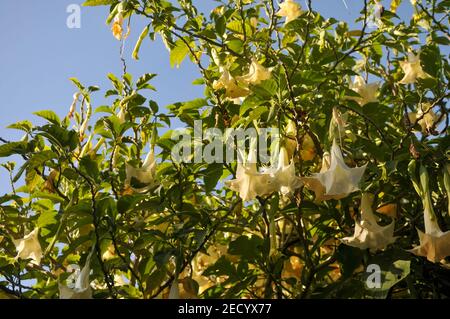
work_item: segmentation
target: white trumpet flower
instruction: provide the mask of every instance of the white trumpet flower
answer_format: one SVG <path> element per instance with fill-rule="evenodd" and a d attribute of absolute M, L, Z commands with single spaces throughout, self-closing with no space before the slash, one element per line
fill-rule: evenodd
<path fill-rule="evenodd" d="M 236 179 L 224 182 L 226 183 L 224 184 L 234 191 L 238 192 L 243 201 L 248 201 L 254 199 L 258 196 L 268 195 L 278 190 L 278 185 L 273 175 L 269 173 L 260 173 L 257 168 L 256 161 L 256 144 L 250 147 L 247 161 L 243 163 L 239 162 L 237 166 Z"/>
<path fill-rule="evenodd" d="M 368 103 L 379 102 L 377 97 L 378 93 L 379 83 L 366 83 L 363 77 L 359 76 L 355 76 L 354 82 L 350 84 L 350 89 L 351 89 L 360 95 L 360 97 L 349 97 L 347 98 L 355 101 L 362 106 Z"/>
<path fill-rule="evenodd" d="M 361 167 L 350 168 L 345 164 L 342 153 L 335 139 L 330 154 L 324 153 L 322 167 L 320 173 L 316 173 L 311 176 L 302 179 L 308 187 L 314 191 L 316 196 L 316 201 L 321 201 L 331 199 L 340 199 L 346 197 L 351 193 L 360 189 L 358 185 L 365 171 L 367 164 Z"/>
<path fill-rule="evenodd" d="M 369 249 L 373 252 L 386 248 L 389 244 L 393 243 L 396 239 L 393 235 L 395 226 L 395 222 L 393 221 L 388 225 L 384 226 L 380 226 L 377 222 L 371 206 L 373 201 L 373 195 L 368 193 L 363 193 L 361 201 L 361 220 L 355 222 L 355 226 L 354 235 L 350 237 L 346 237 L 341 239 L 344 244 L 361 249 Z"/>
<path fill-rule="evenodd" d="M 238 76 L 238 81 L 244 83 L 255 85 L 259 84 L 263 81 L 270 79 L 271 75 L 271 69 L 264 68 L 261 64 L 260 65 L 256 59 L 252 58 L 252 62 L 250 66 L 249 71 L 246 75 L 239 77 Z"/>
<path fill-rule="evenodd" d="M 416 82 L 418 77 L 422 79 L 431 77 L 422 69 L 420 62 L 420 53 L 416 55 L 409 51 L 407 61 L 401 61 L 399 62 L 402 69 L 405 74 L 401 81 L 398 83 L 403 84 L 412 84 Z"/>
<path fill-rule="evenodd" d="M 222 74 L 219 80 L 215 80 L 212 86 L 214 90 L 225 89 L 225 97 L 232 100 L 236 100 L 240 98 L 246 97 L 250 92 L 246 84 L 244 84 L 239 81 L 231 75 L 228 69 L 222 66 L 219 66 L 219 69 Z"/>
<path fill-rule="evenodd" d="M 423 232 L 418 229 L 417 230 L 420 242 L 420 245 L 410 250 L 413 254 L 426 257 L 431 262 L 435 263 L 440 261 L 450 255 L 450 231 L 442 232 L 439 226 L 433 209 L 429 187 L 428 183 L 429 181 L 428 173 L 423 166 L 421 169 L 421 186 L 416 185 L 416 189 L 422 197 L 424 208 L 424 216 L 425 232 Z"/>
<path fill-rule="evenodd" d="M 275 14 L 278 16 L 285 17 L 285 25 L 299 17 L 301 14 L 301 7 L 299 4 L 292 0 L 285 0 L 284 2 L 279 5 L 280 6 L 280 10 Z"/>
<path fill-rule="evenodd" d="M 145 193 L 149 191 L 153 187 L 155 183 L 156 169 L 156 161 L 154 155 L 154 151 L 153 147 L 152 147 L 145 160 L 141 168 L 136 168 L 127 163 L 126 166 L 126 179 L 125 184 L 130 186 L 132 190 L 138 193 Z M 136 182 L 143 185 L 142 187 L 138 187 L 136 188 L 132 186 L 131 182 Z"/>
<path fill-rule="evenodd" d="M 16 246 L 17 253 L 16 259 L 31 259 L 30 264 L 40 265 L 41 260 L 43 255 L 41 246 L 39 242 L 38 236 L 39 232 L 39 228 L 35 228 L 33 231 L 28 234 L 22 239 L 17 240 L 13 240 L 14 245 Z"/>
<path fill-rule="evenodd" d="M 59 291 L 60 299 L 92 299 L 92 289 L 90 285 L 89 275 L 91 271 L 90 267 L 90 263 L 92 255 L 94 250 L 93 249 L 87 258 L 85 265 L 81 271 L 76 271 L 75 276 L 75 283 L 73 287 L 69 287 L 66 285 L 59 283 Z"/>
<path fill-rule="evenodd" d="M 264 174 L 265 173 L 271 174 L 274 178 L 279 188 L 279 192 L 283 195 L 287 195 L 293 193 L 295 189 L 299 188 L 302 184 L 301 179 L 295 175 L 295 168 L 294 161 L 289 159 L 287 150 L 284 146 L 280 150 L 277 166 L 275 168 L 271 168 L 264 170 Z"/>

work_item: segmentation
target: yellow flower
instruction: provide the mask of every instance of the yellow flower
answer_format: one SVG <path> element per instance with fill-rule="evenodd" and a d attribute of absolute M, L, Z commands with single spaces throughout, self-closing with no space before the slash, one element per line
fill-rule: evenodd
<path fill-rule="evenodd" d="M 417 55 L 413 55 L 415 54 L 409 51 L 407 61 L 401 61 L 399 62 L 402 69 L 405 74 L 401 81 L 398 83 L 403 84 L 412 84 L 416 82 L 417 78 L 421 78 L 422 79 L 431 77 L 427 73 L 423 71 L 420 62 L 420 53 Z"/>
<path fill-rule="evenodd" d="M 284 17 L 286 18 L 285 23 L 285 25 L 299 17 L 301 14 L 301 7 L 299 4 L 292 0 L 285 0 L 284 2 L 280 4 L 280 10 L 275 14 L 278 16 Z"/>
<path fill-rule="evenodd" d="M 38 237 L 39 232 L 39 228 L 35 228 L 34 230 L 27 235 L 22 239 L 17 240 L 13 240 L 14 245 L 16 246 L 17 253 L 16 259 L 31 259 L 31 264 L 40 265 L 41 260 L 43 255 L 40 243 Z"/>
<path fill-rule="evenodd" d="M 245 75 L 237 78 L 239 83 L 240 82 L 245 83 L 249 85 L 255 85 L 259 84 L 263 81 L 269 79 L 271 76 L 271 70 L 264 67 L 260 64 L 259 64 L 257 60 L 253 58 L 250 67 L 249 72 Z"/>
<path fill-rule="evenodd" d="M 155 184 L 156 168 L 156 163 L 154 155 L 154 151 L 153 147 L 152 147 L 145 160 L 141 168 L 136 168 L 127 163 L 126 166 L 126 178 L 125 185 L 126 183 L 126 188 L 130 187 L 134 192 L 141 193 L 145 193 L 149 191 Z M 143 185 L 140 187 L 134 187 L 130 184 L 136 182 Z"/>
<path fill-rule="evenodd" d="M 213 82 L 213 90 L 225 89 L 225 97 L 229 98 L 229 99 L 233 100 L 247 96 L 250 92 L 246 84 L 241 83 L 230 74 L 229 70 L 221 66 L 220 65 L 219 69 L 222 74 L 219 80 Z"/>
<path fill-rule="evenodd" d="M 115 17 L 113 23 L 112 28 L 111 28 L 113 36 L 119 41 L 123 39 L 123 17 L 121 13 L 118 13 Z"/>
<path fill-rule="evenodd" d="M 378 83 L 366 83 L 362 76 L 356 76 L 353 83 L 350 84 L 350 89 L 351 89 L 360 95 L 360 97 L 349 97 L 347 98 L 355 101 L 362 106 L 368 103 L 379 102 L 377 98 L 379 85 Z"/>
<path fill-rule="evenodd" d="M 393 243 L 396 239 L 393 235 L 395 226 L 394 220 L 388 226 L 379 226 L 371 207 L 373 200 L 373 194 L 363 193 L 361 201 L 361 220 L 355 222 L 355 226 L 354 235 L 350 237 L 346 237 L 341 239 L 344 244 L 362 249 L 369 249 L 373 252 L 386 248 L 389 244 Z"/>
<path fill-rule="evenodd" d="M 316 197 L 316 201 L 319 201 L 331 199 L 341 199 L 353 192 L 359 190 L 359 186 L 358 185 L 365 171 L 367 164 L 361 167 L 350 168 L 345 164 L 342 153 L 335 139 L 330 153 L 324 153 L 321 171 L 309 177 L 302 178 L 306 186 L 315 192 Z"/>

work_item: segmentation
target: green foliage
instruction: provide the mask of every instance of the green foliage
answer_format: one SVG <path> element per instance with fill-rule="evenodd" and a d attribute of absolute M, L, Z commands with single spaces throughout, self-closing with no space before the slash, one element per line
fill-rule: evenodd
<path fill-rule="evenodd" d="M 140 47 L 161 38 L 170 52 L 168 56 L 171 67 L 178 66 L 188 57 L 198 67 L 201 77 L 192 84 L 204 86 L 204 96 L 163 106 L 152 99 L 154 73 L 107 75 L 112 87 L 102 88 L 103 106 L 91 105 L 91 95 L 100 93 L 98 87 L 85 85 L 75 78 L 70 79 L 78 93 L 71 112 L 63 117 L 50 110 L 36 112 L 40 125 L 25 120 L 8 126 L 25 133 L 20 141 L 0 141 L 1 166 L 10 175 L 11 193 L 0 196 L 0 286 L 9 288 L 7 297 L 54 298 L 59 296 L 58 284 L 65 281 L 74 263 L 83 268 L 92 250 L 90 279 L 94 298 L 165 298 L 176 277 L 182 298 L 449 298 L 448 270 L 443 265 L 449 258 L 433 262 L 407 251 L 420 244 L 416 229 L 424 230 L 423 199 L 428 191 L 434 217 L 444 233 L 450 226 L 448 167 L 450 152 L 448 94 L 450 71 L 448 60 L 448 1 L 417 1 L 413 17 L 400 18 L 397 1 L 383 11 L 377 28 L 369 28 L 362 2 L 359 23 L 365 27 L 352 30 L 347 22 L 325 17 L 313 9 L 304 8 L 297 18 L 286 24 L 270 0 L 221 2 L 209 15 L 199 14 L 191 1 L 143 1 L 129 0 L 119 6 L 126 23 L 132 15 L 144 17 L 148 25 L 142 30 L 131 56 L 138 60 Z M 196 120 L 202 120 L 202 129 L 257 128 L 278 128 L 283 136 L 281 144 L 287 148 L 294 143 L 290 155 L 298 177 L 310 177 L 321 170 L 324 154 L 336 140 L 343 151 L 346 164 L 351 167 L 368 165 L 359 186 L 360 190 L 341 198 L 320 201 L 309 185 L 302 185 L 286 196 L 275 191 L 245 202 L 226 183 L 240 171 L 235 163 L 179 163 L 172 157 L 174 125 L 182 125 L 191 135 Z M 380 250 L 362 249 L 343 244 L 340 239 L 353 235 L 355 224 L 361 220 L 361 192 L 374 193 L 373 210 L 380 226 L 395 222 L 395 241 Z M 43 254 L 39 267 L 17 257 L 15 241 L 39 228 L 39 241 Z M 411 50 L 418 55 L 420 66 L 427 75 L 410 84 L 400 84 L 406 73 L 402 66 Z M 364 94 L 351 88 L 357 74 L 365 81 L 379 83 L 376 98 L 361 105 Z M 256 60 L 271 75 L 259 81 L 244 81 Z M 119 11 L 116 0 L 87 0 L 83 6 L 110 5 L 109 24 Z M 370 264 L 380 266 L 381 286 L 368 288 Z M 33 279 L 33 289 L 18 289 L 19 271 L 22 279 Z M 152 148 L 156 158 L 155 169 L 144 160 Z M 290 121 L 295 124 L 294 132 L 287 132 Z M 130 23 L 131 32 L 140 32 Z M 202 149 L 210 145 L 201 140 Z"/>

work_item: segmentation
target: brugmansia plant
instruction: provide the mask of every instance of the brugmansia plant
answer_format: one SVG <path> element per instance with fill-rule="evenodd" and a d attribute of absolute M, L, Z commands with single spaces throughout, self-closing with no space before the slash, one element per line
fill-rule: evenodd
<path fill-rule="evenodd" d="M 39 127 L 26 120 L 8 126 L 25 132 L 20 141 L 1 140 L 0 157 L 10 176 L 11 192 L 0 198 L 0 298 L 450 298 L 450 248 L 449 79 L 449 0 L 410 0 L 415 14 L 403 21 L 395 12 L 401 1 L 392 0 L 390 7 L 373 0 L 355 2 L 361 12 L 357 29 L 350 29 L 346 22 L 322 16 L 314 7 L 314 1 L 234 0 L 221 1 L 208 15 L 200 13 L 191 0 L 166 1 L 136 0 L 87 0 L 85 6 L 109 5 L 108 25 L 117 41 L 123 41 L 135 31 L 131 17 L 142 16 L 148 23 L 141 32 L 131 58 L 138 59 L 140 47 L 161 39 L 167 48 L 171 66 L 178 66 L 188 57 L 202 76 L 192 84 L 204 86 L 204 97 L 161 107 L 152 98 L 152 72 L 134 79 L 126 70 L 126 56 L 123 75 L 107 74 L 113 87 L 104 89 L 105 96 L 115 99 L 111 105 L 93 106 L 90 97 L 101 89 L 71 78 L 76 90 L 68 114 L 63 117 L 50 110 L 35 112 L 47 122 Z M 278 129 L 278 149 L 267 163 L 262 160 L 260 143 L 264 129 Z M 232 148 L 233 160 L 223 160 L 229 129 L 254 131 L 258 134 L 238 136 L 243 149 Z M 184 127 L 184 137 L 207 131 L 226 132 L 215 138 L 174 139 L 175 125 Z M 181 161 L 174 151 L 180 144 L 186 156 Z"/>

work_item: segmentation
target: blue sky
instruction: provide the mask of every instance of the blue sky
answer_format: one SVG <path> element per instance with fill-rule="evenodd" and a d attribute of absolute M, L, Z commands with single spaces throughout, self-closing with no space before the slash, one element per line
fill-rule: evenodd
<path fill-rule="evenodd" d="M 119 59 L 120 42 L 113 37 L 105 21 L 108 11 L 108 7 L 81 7 L 81 29 L 70 29 L 65 25 L 69 14 L 65 11 L 70 4 L 81 4 L 83 0 L 0 0 L 0 28 L 2 36 L 2 47 L 0 51 L 0 109 L 3 115 L 0 119 L 0 136 L 10 140 L 18 139 L 23 135 L 19 132 L 5 127 L 17 121 L 27 119 L 35 123 L 42 123 L 31 113 L 39 110 L 52 109 L 62 117 L 67 114 L 75 89 L 68 78 L 77 77 L 84 85 L 99 85 L 102 91 L 93 94 L 93 106 L 105 105 L 107 101 L 103 97 L 104 92 L 111 87 L 106 75 L 110 72 L 121 75 L 121 63 Z M 125 54 L 127 58 L 128 71 L 136 78 L 145 73 L 157 73 L 158 75 L 152 82 L 158 91 L 150 95 L 160 106 L 201 97 L 203 92 L 202 88 L 190 83 L 200 76 L 194 65 L 186 59 L 179 69 L 170 69 L 168 53 L 160 40 L 155 42 L 145 41 L 141 48 L 139 61 L 131 60 L 131 52 L 135 42 L 145 23 L 143 18 L 133 17 L 131 35 L 127 41 Z M 346 0 L 349 8 L 345 7 L 342 0 L 312 0 L 313 8 L 324 16 L 352 22 L 358 16 L 362 6 L 362 0 Z M 7 175 L 4 169 L 0 169 L 0 194 L 10 191 L 7 182 Z M 207 12 L 217 4 L 212 0 L 193 0 L 197 6 Z M 399 9 L 400 15 L 410 16 L 413 11 L 408 1 Z M 382 1 L 388 6 L 391 1 Z M 306 4 L 301 0 L 300 2 L 304 8 Z"/>

